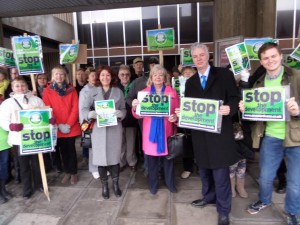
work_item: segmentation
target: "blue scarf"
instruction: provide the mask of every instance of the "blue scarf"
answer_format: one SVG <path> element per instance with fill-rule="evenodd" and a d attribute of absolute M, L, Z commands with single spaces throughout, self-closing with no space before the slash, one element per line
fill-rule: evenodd
<path fill-rule="evenodd" d="M 158 154 L 165 153 L 165 132 L 164 121 L 164 117 L 151 117 L 151 122 L 150 131 L 149 140 L 154 143 L 157 143 L 157 152 Z M 156 91 L 154 86 L 152 83 L 150 93 L 152 94 L 156 94 Z M 165 90 L 166 86 L 164 85 L 162 89 L 161 94 L 163 94 Z"/>

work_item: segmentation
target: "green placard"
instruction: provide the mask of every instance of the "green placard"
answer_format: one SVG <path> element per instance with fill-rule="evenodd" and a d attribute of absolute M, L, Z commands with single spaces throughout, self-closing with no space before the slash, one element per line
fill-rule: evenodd
<path fill-rule="evenodd" d="M 193 58 L 192 60 L 191 51 L 190 49 L 181 49 L 181 63 L 183 67 L 186 66 L 190 66 L 194 67 Z"/>
<path fill-rule="evenodd" d="M 172 77 L 172 86 L 176 91 L 178 95 L 179 97 L 180 95 L 180 82 L 179 78 L 176 78 Z"/>
<path fill-rule="evenodd" d="M 44 68 L 42 60 L 42 52 L 41 41 L 39 36 L 30 36 L 22 37 L 14 36 L 16 37 L 12 37 L 12 45 L 16 62 L 19 72 L 20 75 L 39 74 L 44 73 Z"/>
<path fill-rule="evenodd" d="M 0 66 L 5 66 L 9 68 L 17 67 L 16 66 L 15 60 L 13 55 L 13 51 L 5 48 L 0 47 Z"/>
<path fill-rule="evenodd" d="M 109 99 L 111 100 L 103 100 L 95 101 L 95 110 L 97 114 L 97 127 L 102 127 L 113 126 L 117 125 L 117 118 L 115 114 L 116 110 L 115 109 L 115 104 L 113 99 Z"/>
<path fill-rule="evenodd" d="M 174 37 L 174 29 L 172 28 L 164 28 L 166 29 L 148 30 L 147 31 L 146 30 L 148 51 L 156 51 L 160 50 L 173 49 L 175 48 Z"/>
<path fill-rule="evenodd" d="M 60 60 L 60 64 L 69 64 L 75 62 L 76 58 L 77 59 L 79 47 L 79 46 L 78 42 L 77 44 L 60 44 L 59 46 Z"/>
<path fill-rule="evenodd" d="M 21 132 L 21 138 L 20 153 L 21 155 L 32 154 L 36 154 L 41 152 L 45 152 L 54 151 L 52 135 L 52 129 L 49 123 L 49 118 L 51 118 L 51 109 L 36 109 L 32 110 L 22 110 L 18 111 L 19 121 L 25 126 Z"/>
<path fill-rule="evenodd" d="M 285 65 L 294 69 L 300 70 L 300 61 L 297 60 L 293 58 L 289 55 L 284 54 L 284 58 L 283 56 L 284 63 Z"/>
<path fill-rule="evenodd" d="M 185 98 L 181 98 L 180 111 L 179 123 L 179 127 L 207 131 L 207 132 L 220 133 L 221 131 L 222 116 L 219 113 L 220 101 L 212 100 L 208 99 L 194 98 L 187 98 L 183 97 Z"/>
<path fill-rule="evenodd" d="M 166 116 L 170 116 L 170 96 L 168 95 L 150 94 L 147 92 L 138 92 L 138 99 L 140 104 L 138 105 L 137 110 L 137 114 L 141 116 L 154 116 L 159 117 Z"/>
<path fill-rule="evenodd" d="M 286 121 L 286 99 L 289 98 L 289 86 L 280 86 L 278 87 L 268 87 L 251 89 L 243 90 L 243 100 L 245 109 L 242 116 L 243 119 L 258 121 Z"/>
<path fill-rule="evenodd" d="M 296 48 L 291 54 L 290 56 L 295 59 L 299 61 L 300 61 L 300 43 Z"/>
<path fill-rule="evenodd" d="M 261 38 L 245 39 L 244 42 L 247 49 L 247 50 L 249 57 L 250 60 L 259 60 L 258 53 L 259 48 L 265 43 L 268 42 L 275 42 L 271 37 L 267 37 L 265 38 Z"/>
<path fill-rule="evenodd" d="M 248 55 L 247 50 L 245 46 L 244 42 L 238 44 L 225 48 L 225 49 L 227 56 L 231 65 L 232 70 L 234 74 L 235 75 L 236 75 L 240 74 L 243 69 L 247 69 L 249 70 L 251 69 Z"/>

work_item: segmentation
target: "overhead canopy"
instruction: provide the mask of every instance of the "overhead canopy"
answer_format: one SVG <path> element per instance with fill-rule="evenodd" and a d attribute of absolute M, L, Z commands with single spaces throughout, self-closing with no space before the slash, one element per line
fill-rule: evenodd
<path fill-rule="evenodd" d="M 7 17 L 16 17 L 38 15 L 54 14 L 84 11 L 101 10 L 105 9 L 122 8 L 134 7 L 149 6 L 158 5 L 177 4 L 197 2 L 211 2 L 212 0 L 160 0 L 25 0 L 0 0 L 0 17 L 4 18 Z"/>

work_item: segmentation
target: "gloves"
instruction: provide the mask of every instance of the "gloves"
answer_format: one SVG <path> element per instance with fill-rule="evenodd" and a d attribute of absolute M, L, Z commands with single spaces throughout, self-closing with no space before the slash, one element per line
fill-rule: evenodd
<path fill-rule="evenodd" d="M 242 70 L 240 76 L 241 74 L 241 80 L 245 82 L 249 82 L 248 81 L 250 74 L 248 70 L 247 69 L 243 69 L 245 70 Z"/>
<path fill-rule="evenodd" d="M 121 110 L 117 110 L 116 109 L 115 114 L 117 118 L 121 118 L 123 116 L 123 112 Z"/>
<path fill-rule="evenodd" d="M 54 125 L 56 124 L 56 119 L 57 118 L 53 117 L 49 119 L 49 124 Z"/>
<path fill-rule="evenodd" d="M 88 114 L 88 119 L 96 119 L 97 115 L 98 114 L 94 111 L 90 111 Z"/>
<path fill-rule="evenodd" d="M 9 125 L 9 129 L 12 131 L 16 131 L 17 132 L 22 131 L 24 126 L 23 125 L 22 123 L 12 123 Z"/>
<path fill-rule="evenodd" d="M 60 124 L 59 123 L 58 128 L 61 132 L 61 133 L 66 134 L 70 133 L 70 126 L 67 124 Z"/>

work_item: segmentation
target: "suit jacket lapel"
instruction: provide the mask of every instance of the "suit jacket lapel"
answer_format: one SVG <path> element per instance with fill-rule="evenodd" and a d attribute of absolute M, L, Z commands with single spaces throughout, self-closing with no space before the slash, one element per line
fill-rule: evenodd
<path fill-rule="evenodd" d="M 216 74 L 215 68 L 212 66 L 211 66 L 210 70 L 206 84 L 205 90 L 204 90 L 205 92 L 211 87 L 214 82 L 214 79 L 215 81 L 217 75 Z"/>

